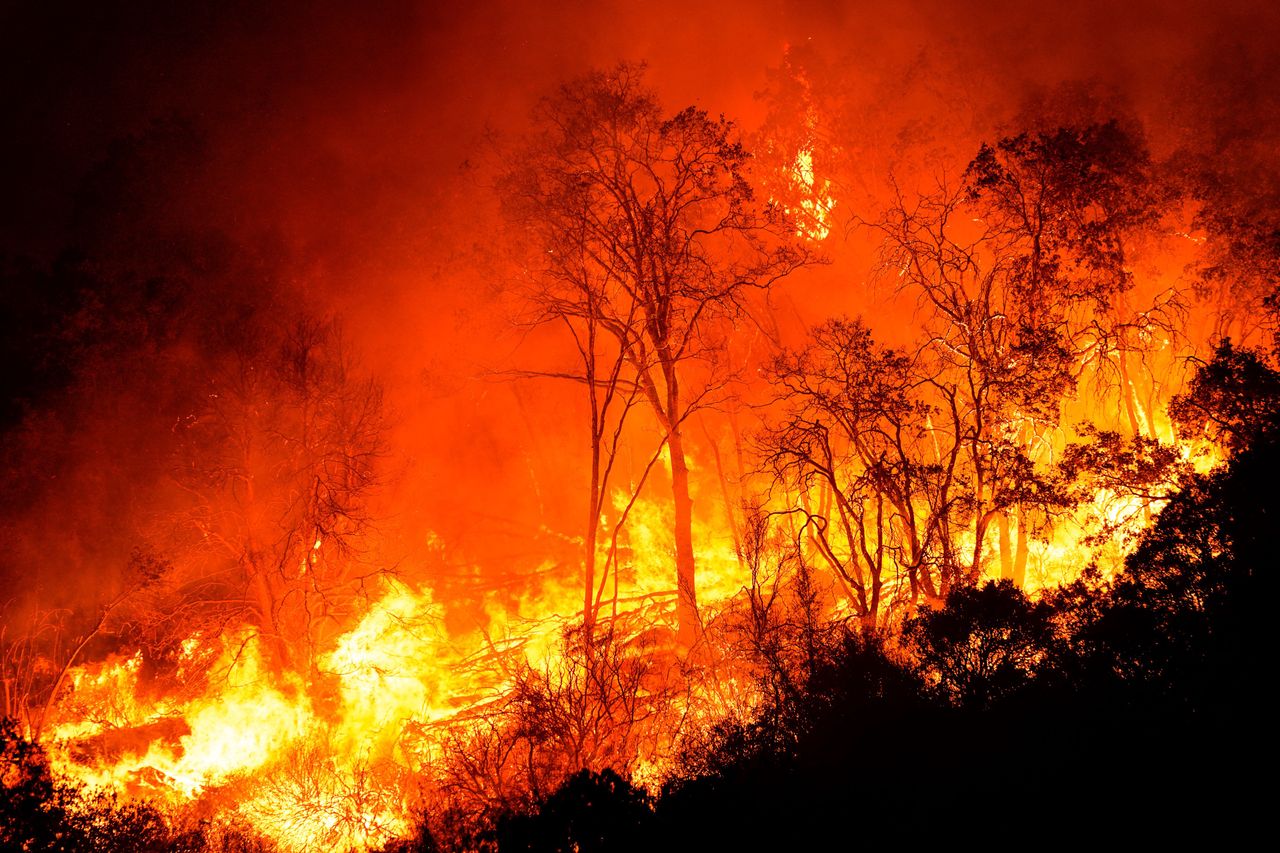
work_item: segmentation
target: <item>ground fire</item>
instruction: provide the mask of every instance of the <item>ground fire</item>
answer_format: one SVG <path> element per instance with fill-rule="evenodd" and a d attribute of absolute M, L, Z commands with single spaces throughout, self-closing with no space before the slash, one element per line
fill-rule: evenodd
<path fill-rule="evenodd" d="M 0 626 L 0 848 L 20 850 L 292 851 L 802 849 L 838 834 L 867 843 L 986 836 L 982 821 L 1028 843 L 1055 825 L 1083 837 L 1113 823 L 1157 837 L 1181 824 L 1225 843 L 1260 820 L 1261 797 L 1244 772 L 1263 729 L 1271 529 L 1280 463 L 1280 135 L 1272 13 L 1230 2 L 1208 24 L 1197 3 L 1131 15 L 1091 4 L 1047 14 L 1011 5 L 965 12 L 924 1 L 892 12 L 862 3 L 694 10 L 681 27 L 628 7 L 545 13 L 483 2 L 470 12 L 394 3 L 353 10 L 102 12 L 82 22 L 32 8 L 7 13 L 18 68 L 49 52 L 29 92 L 5 83 L 22 121 L 4 170 L 25 213 L 7 217 L 0 262 L 6 311 Z"/>

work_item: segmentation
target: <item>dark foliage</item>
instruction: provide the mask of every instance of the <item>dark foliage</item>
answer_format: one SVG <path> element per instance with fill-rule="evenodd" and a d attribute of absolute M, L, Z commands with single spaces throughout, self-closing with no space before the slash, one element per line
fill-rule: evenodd
<path fill-rule="evenodd" d="M 430 828 L 428 821 L 422 820 L 418 825 L 415 832 L 411 837 L 393 842 L 382 848 L 381 853 L 438 853 L 442 848 L 437 842 Z"/>
<path fill-rule="evenodd" d="M 501 851 L 544 851 L 560 853 L 595 853 L 652 849 L 644 835 L 653 822 L 649 797 L 613 771 L 607 769 L 599 773 L 585 770 L 572 776 L 530 814 L 511 814 L 499 820 L 495 833 L 498 846 Z"/>
<path fill-rule="evenodd" d="M 532 813 L 504 818 L 494 839 L 499 850 L 599 850 L 662 849 L 787 850 L 826 847 L 832 837 L 856 844 L 949 841 L 1087 843 L 1209 838 L 1230 846 L 1262 826 L 1264 787 L 1256 784 L 1273 744 L 1265 709 L 1274 642 L 1269 618 L 1275 577 L 1274 520 L 1280 513 L 1280 445 L 1275 412 L 1252 409 L 1234 422 L 1249 425 L 1226 436 L 1235 449 L 1230 463 L 1207 475 L 1189 475 L 1139 543 L 1122 573 L 1109 583 L 1090 570 L 1082 579 L 1034 602 L 1008 582 L 957 588 L 939 609 L 921 611 L 904 626 L 904 653 L 873 633 L 851 632 L 825 657 L 784 712 L 766 712 L 756 722 L 723 724 L 685 756 L 679 771 L 652 804 L 618 777 L 581 773 Z M 1231 399 L 1240 370 L 1203 367 L 1192 392 L 1207 400 Z M 1268 388 L 1278 377 L 1260 362 L 1246 360 L 1244 372 Z"/>
<path fill-rule="evenodd" d="M 1280 424 L 1280 375 L 1269 367 L 1262 356 L 1252 350 L 1235 348 L 1229 340 L 1222 340 L 1212 360 L 1202 365 L 1192 379 L 1186 392 L 1174 398 L 1170 405 L 1170 416 L 1181 432 L 1191 437 L 1205 435 L 1219 442 L 1233 452 L 1246 448 L 1276 430 Z"/>
<path fill-rule="evenodd" d="M 1273 742 L 1265 708 L 1274 644 L 1270 618 L 1277 564 L 1273 521 L 1280 513 L 1280 443 L 1275 412 L 1255 407 L 1235 418 L 1230 463 L 1206 475 L 1189 475 L 1140 541 L 1121 574 L 1108 583 L 1094 571 L 1036 602 L 1008 582 L 956 587 L 942 607 L 920 611 L 906 623 L 898 645 L 868 629 L 850 629 L 815 656 L 798 688 L 776 694 L 787 707 L 767 709 L 756 721 L 723 724 L 687 754 L 659 797 L 651 797 L 611 770 L 582 770 L 532 807 L 499 815 L 487 832 L 452 832 L 439 819 L 390 849 L 399 853 L 470 848 L 504 851 L 787 850 L 824 846 L 834 836 L 853 844 L 978 840 L 990 843 L 1051 837 L 1055 843 L 1113 840 L 1211 837 L 1227 846 L 1255 831 L 1266 811 L 1258 778 Z M 62 786 L 51 779 L 43 753 L 6 720 L 0 737 L 0 849 L 36 851 L 180 851 L 254 849 L 251 843 L 170 825 L 156 809 Z M 1280 384 L 1269 367 L 1226 350 L 1197 376 L 1192 393 L 1206 400 L 1229 400 L 1241 374 L 1265 388 Z"/>
<path fill-rule="evenodd" d="M 1050 651 L 1053 632 L 1051 608 L 1046 604 L 1033 602 L 1008 579 L 978 587 L 961 587 L 952 592 L 944 609 L 923 611 L 906 625 L 905 637 L 916 649 L 920 676 L 942 702 L 970 709 L 986 708 L 1026 687 Z"/>
<path fill-rule="evenodd" d="M 203 823 L 190 826 L 174 825 L 155 807 L 143 801 L 122 802 L 116 796 L 53 780 L 43 749 L 25 737 L 14 720 L 0 717 L 0 851 L 26 851 L 30 853 L 215 853 L 266 853 L 270 848 L 257 838 L 230 830 L 211 831 Z"/>
<path fill-rule="evenodd" d="M 0 720 L 0 784 L 3 788 L 3 794 L 0 798 L 0 844 L 5 850 L 41 849 L 34 844 L 44 841 L 51 841 L 57 836 L 57 826 L 65 818 L 53 802 L 54 787 L 42 752 L 39 748 L 21 735 L 15 721 L 5 718 Z"/>

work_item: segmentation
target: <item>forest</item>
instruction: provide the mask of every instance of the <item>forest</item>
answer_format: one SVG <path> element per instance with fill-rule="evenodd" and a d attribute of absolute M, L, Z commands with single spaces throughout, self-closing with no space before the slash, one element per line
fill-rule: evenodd
<path fill-rule="evenodd" d="M 1280 16 L 1240 1 L 1206 19 L 1198 1 L 1132 15 L 1090 2 L 1042 16 L 1016 4 L 961 10 L 923 0 L 891 11 L 861 3 L 693 9 L 680 29 L 626 3 L 540 14 L 494 1 L 465 10 L 402 2 L 261 10 L 250 4 L 79 11 L 18 5 L 7 17 L 5 100 L 17 121 L 3 169 L 13 197 L 0 232 L 0 312 L 6 371 L 0 427 L 0 849 L 28 851 L 469 851 L 794 850 L 840 843 L 1250 843 L 1262 830 L 1270 727 L 1263 722 L 1280 455 L 1280 68 L 1271 46 Z"/>

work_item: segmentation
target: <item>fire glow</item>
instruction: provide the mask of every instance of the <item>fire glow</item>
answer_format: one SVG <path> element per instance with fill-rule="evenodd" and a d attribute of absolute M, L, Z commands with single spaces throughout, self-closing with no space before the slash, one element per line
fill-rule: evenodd
<path fill-rule="evenodd" d="M 290 133 L 328 139 L 313 162 L 254 153 L 242 183 L 269 186 L 282 169 L 278 220 L 246 236 L 215 190 L 238 149 L 216 134 L 208 151 L 168 125 L 136 137 L 85 179 L 84 200 L 155 172 L 171 183 L 136 205 L 140 238 L 113 231 L 126 216 L 96 211 L 89 252 L 43 341 L 50 390 L 26 391 L 6 432 L 14 479 L 36 483 L 15 499 L 2 634 L 3 713 L 46 752 L 55 779 L 156 807 L 175 823 L 249 835 L 284 852 L 382 850 L 443 815 L 470 828 L 534 806 L 580 771 L 613 771 L 654 798 L 727 723 L 755 720 L 812 669 L 813 632 L 837 630 L 881 642 L 895 660 L 915 660 L 903 626 L 962 591 L 1005 580 L 1037 600 L 1076 580 L 1105 585 L 1182 484 L 1230 458 L 1226 431 L 1177 407 L 1221 342 L 1258 347 L 1276 338 L 1270 266 L 1248 232 L 1250 160 L 1243 146 L 1215 161 L 1211 141 L 1156 121 L 1166 105 L 1066 78 L 1026 85 L 1015 101 L 970 80 L 961 57 L 882 49 L 897 78 L 839 46 L 777 39 L 741 22 L 742 37 L 769 44 L 741 124 L 697 91 L 684 65 L 619 63 L 547 76 L 537 93 L 510 88 L 522 111 L 458 144 L 424 117 L 368 157 L 326 117 Z M 439 209 L 418 215 L 392 162 L 421 137 L 460 163 L 418 191 Z M 352 156 L 372 191 L 352 207 L 383 225 L 329 222 L 343 190 L 314 201 L 315 176 Z M 360 115 L 392 138 L 398 89 Z M 63 571 L 87 578 L 82 590 L 48 580 Z M 1186 108 L 1203 137 L 1216 119 Z"/>

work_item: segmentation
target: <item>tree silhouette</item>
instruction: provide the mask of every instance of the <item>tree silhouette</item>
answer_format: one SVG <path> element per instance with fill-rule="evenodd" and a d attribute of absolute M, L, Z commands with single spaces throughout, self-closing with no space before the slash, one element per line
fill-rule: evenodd
<path fill-rule="evenodd" d="M 772 362 L 769 373 L 785 409 L 762 434 L 760 443 L 766 464 L 778 479 L 798 490 L 809 523 L 806 528 L 819 556 L 842 583 L 859 617 L 873 628 L 881 614 L 882 602 L 890 592 L 903 597 L 891 584 L 898 572 L 906 573 L 908 591 L 904 600 L 915 601 L 920 595 L 937 596 L 939 581 L 928 557 L 937 552 L 940 517 L 929 508 L 950 506 L 949 482 L 943 473 L 949 462 L 935 458 L 934 446 L 923 427 L 933 412 L 918 392 L 919 378 L 910 354 L 878 344 L 862 321 L 832 320 L 812 330 L 810 346 L 799 352 L 783 353 Z M 817 506 L 808 496 L 817 489 Z"/>
<path fill-rule="evenodd" d="M 1275 429 L 1280 420 L 1280 376 L 1256 351 L 1235 348 L 1227 338 L 1220 342 L 1211 360 L 1200 365 L 1185 391 L 1170 402 L 1169 414 L 1181 433 L 1191 438 L 1202 436 L 1215 440 L 1233 452 L 1242 451 Z"/>
<path fill-rule="evenodd" d="M 1007 579 L 976 587 L 957 587 L 942 609 L 921 611 L 904 628 L 904 637 L 914 645 L 924 677 L 945 700 L 964 708 L 977 709 L 987 707 L 1026 684 L 1048 651 L 1053 635 L 1051 608 L 1045 603 L 1034 603 Z"/>
<path fill-rule="evenodd" d="M 185 508 L 158 521 L 156 537 L 181 556 L 180 577 L 174 579 L 172 600 L 163 603 L 165 621 L 180 631 L 241 620 L 257 626 L 280 663 L 313 666 L 316 645 L 352 609 L 373 569 L 364 570 L 354 558 L 369 521 L 365 503 L 377 484 L 377 464 L 384 450 L 380 387 L 355 373 L 334 326 L 303 318 L 281 330 L 272 330 L 210 370 L 202 404 L 175 425 L 181 441 L 171 476 L 185 497 Z"/>
<path fill-rule="evenodd" d="M 238 849 L 251 853 L 263 849 L 249 838 L 228 830 L 217 840 L 202 827 L 172 825 L 158 808 L 146 802 L 121 800 L 106 792 L 89 790 L 52 778 L 43 748 L 22 736 L 14 720 L 0 717 L 0 849 L 18 851 L 55 851 L 59 853 L 192 853 L 213 849 Z"/>
<path fill-rule="evenodd" d="M 528 267 L 529 299 L 539 317 L 565 323 L 574 333 L 580 352 L 590 352 L 597 329 L 609 335 L 628 372 L 610 379 L 591 369 L 574 379 L 595 387 L 636 389 L 659 423 L 669 457 L 673 501 L 679 635 L 688 646 L 698 632 L 695 560 L 692 539 L 692 510 L 684 426 L 691 414 L 715 402 L 725 379 L 719 357 L 723 324 L 743 314 L 748 291 L 763 290 L 812 259 L 779 216 L 757 204 L 745 172 L 749 155 L 736 139 L 733 124 L 691 107 L 665 118 L 654 94 L 642 85 L 642 68 L 622 64 L 609 72 L 595 72 L 565 85 L 535 114 L 536 128 L 499 185 L 510 218 L 523 226 L 536 252 Z M 593 501 L 599 489 L 593 472 Z"/>
<path fill-rule="evenodd" d="M 936 448 L 933 462 L 944 469 L 945 500 L 933 507 L 941 530 L 940 591 L 944 597 L 953 582 L 975 583 L 981 575 L 991 526 L 998 528 L 1002 576 L 1023 583 L 1031 534 L 1063 497 L 1054 491 L 1049 468 L 1054 433 L 1059 429 L 1064 404 L 1080 392 L 1085 375 L 1104 377 L 1116 387 L 1134 437 L 1151 430 L 1151 414 L 1139 397 L 1135 365 L 1169 336 L 1180 303 L 1176 294 L 1161 293 L 1140 312 L 1127 306 L 1132 285 L 1126 241 L 1150 228 L 1168 194 L 1151 178 L 1152 167 L 1140 138 L 1114 122 L 1010 137 L 981 148 L 958 184 L 939 179 L 935 188 L 912 197 L 901 192 L 872 226 L 883 235 L 883 263 L 899 289 L 916 297 L 925 336 L 912 353 L 912 368 L 929 410 L 928 429 Z"/>
<path fill-rule="evenodd" d="M 603 853 L 651 849 L 645 835 L 653 816 L 648 796 L 610 769 L 597 772 L 584 770 L 572 776 L 557 790 L 541 802 L 534 814 L 505 816 L 499 823 L 495 833 L 499 850 L 533 853 L 567 853 L 574 850 L 583 853 Z"/>

